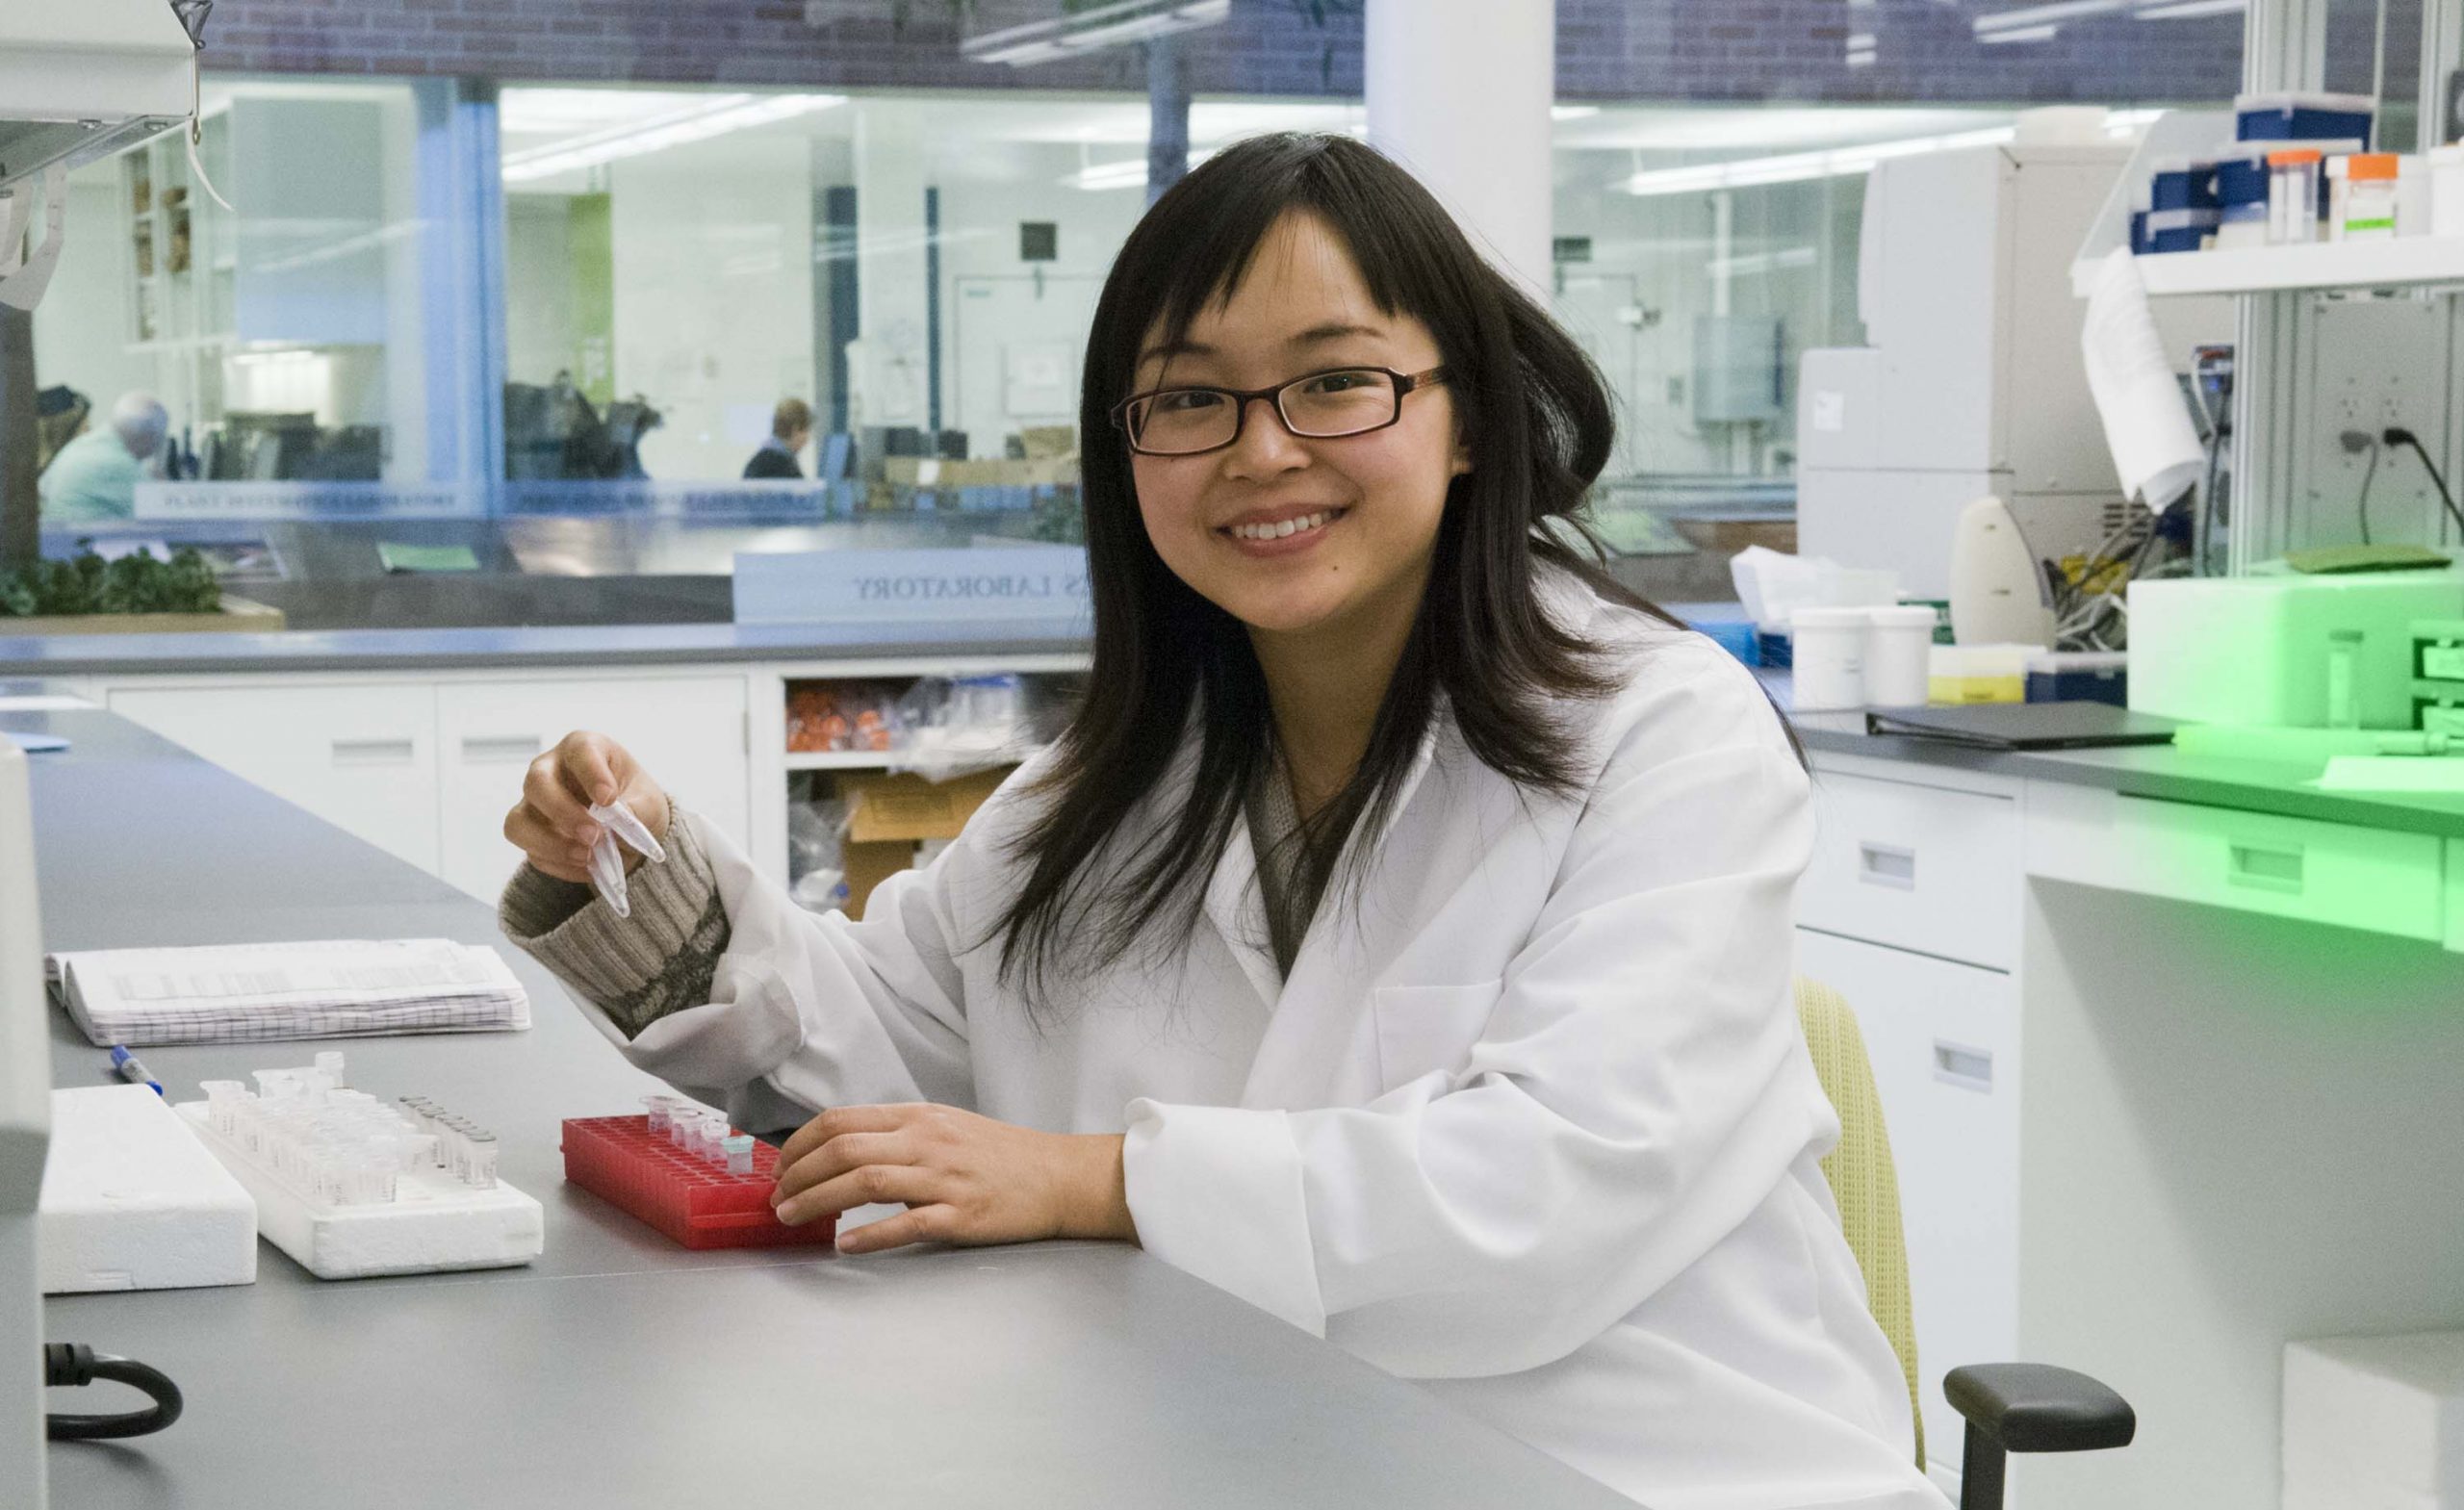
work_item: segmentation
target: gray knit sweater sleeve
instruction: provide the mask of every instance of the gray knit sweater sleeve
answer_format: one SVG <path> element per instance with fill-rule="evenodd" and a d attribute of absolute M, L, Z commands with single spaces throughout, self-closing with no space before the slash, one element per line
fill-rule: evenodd
<path fill-rule="evenodd" d="M 665 864 L 641 864 L 627 878 L 630 918 L 620 918 L 586 885 L 558 880 L 525 864 L 509 883 L 500 901 L 499 923 L 509 940 L 536 959 L 573 991 L 602 1009 L 629 1040 L 668 1013 L 707 1002 L 718 960 L 729 942 L 730 928 L 710 860 L 680 812 L 670 824 Z"/>

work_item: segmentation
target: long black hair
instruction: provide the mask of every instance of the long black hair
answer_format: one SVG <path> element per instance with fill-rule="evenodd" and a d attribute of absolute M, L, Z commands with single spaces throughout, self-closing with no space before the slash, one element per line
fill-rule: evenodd
<path fill-rule="evenodd" d="M 1202 909 L 1206 883 L 1274 755 L 1268 691 L 1245 627 L 1174 576 L 1148 540 L 1138 506 L 1126 440 L 1108 416 L 1130 390 L 1150 326 L 1178 341 L 1209 300 L 1228 301 L 1272 226 L 1289 213 L 1313 215 L 1343 240 L 1381 311 L 1414 317 L 1434 334 L 1472 470 L 1450 481 L 1422 607 L 1355 775 L 1300 835 L 1312 894 L 1326 882 L 1349 835 L 1373 836 L 1382 826 L 1442 699 L 1475 757 L 1530 792 L 1565 793 L 1581 780 L 1552 701 L 1606 696 L 1618 685 L 1598 651 L 1543 612 L 1535 579 L 1544 563 L 1574 573 L 1604 596 L 1666 619 L 1604 575 L 1581 511 L 1612 447 L 1613 402 L 1600 372 L 1575 340 L 1479 254 L 1431 193 L 1391 160 L 1347 136 L 1280 134 L 1249 139 L 1220 152 L 1160 197 L 1129 235 L 1104 285 L 1087 346 L 1081 406 L 1082 474 L 1094 629 L 1090 688 L 1032 796 L 1042 805 L 1011 844 L 1027 875 L 991 932 L 1002 939 L 1002 970 L 1038 997 L 1056 964 L 1088 971 L 1111 962 L 1142 939 L 1164 947 L 1188 936 Z M 1140 838 L 1124 834 L 1124 821 L 1170 777 L 1187 798 Z M 1173 774 L 1194 722 L 1194 768 Z"/>

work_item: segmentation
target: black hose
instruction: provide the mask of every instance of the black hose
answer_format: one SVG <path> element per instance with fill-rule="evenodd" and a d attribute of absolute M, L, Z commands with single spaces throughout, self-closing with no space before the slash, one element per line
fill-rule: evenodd
<path fill-rule="evenodd" d="M 53 1441 L 118 1439 L 147 1435 L 170 1426 L 183 1412 L 181 1391 L 165 1373 L 141 1362 L 96 1352 L 83 1344 L 47 1344 L 44 1347 L 45 1383 L 54 1387 L 82 1387 L 101 1378 L 130 1385 L 150 1396 L 155 1404 L 144 1410 L 104 1414 L 51 1413 L 46 1416 L 47 1437 Z"/>

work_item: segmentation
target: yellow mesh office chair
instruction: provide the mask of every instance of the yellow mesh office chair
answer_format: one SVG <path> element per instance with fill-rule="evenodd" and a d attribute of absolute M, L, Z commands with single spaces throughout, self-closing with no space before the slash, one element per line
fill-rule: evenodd
<path fill-rule="evenodd" d="M 1798 979 L 1795 992 L 1800 1020 L 1819 1078 L 1842 1123 L 1841 1142 L 1821 1163 L 1840 1211 L 1845 1235 L 1866 1279 L 1869 1306 L 1901 1362 L 1916 1415 L 1916 1460 L 1925 1464 L 1916 1350 L 1898 1187 L 1886 1122 L 1858 1022 L 1843 998 L 1820 983 Z M 2087 1375 L 2042 1364 L 1974 1365 L 1951 1370 L 1944 1379 L 1945 1396 L 1966 1420 L 1961 1510 L 2000 1510 L 2008 1453 L 2100 1449 L 2127 1445 L 2135 1431 L 2135 1414 L 2118 1394 Z"/>

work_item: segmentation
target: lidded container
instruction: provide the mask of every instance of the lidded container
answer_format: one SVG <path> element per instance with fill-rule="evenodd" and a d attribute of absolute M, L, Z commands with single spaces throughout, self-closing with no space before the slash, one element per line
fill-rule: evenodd
<path fill-rule="evenodd" d="M 2318 241 L 2323 153 L 2316 147 L 2293 147 L 2276 150 L 2268 157 L 2272 177 L 2271 207 L 2271 242 L 2279 244 L 2304 243 Z"/>
<path fill-rule="evenodd" d="M 2348 241 L 2392 240 L 2398 235 L 2400 159 L 2394 154 L 2355 154 L 2342 161 L 2345 166 L 2343 207 L 2337 222 L 2338 239 Z"/>

